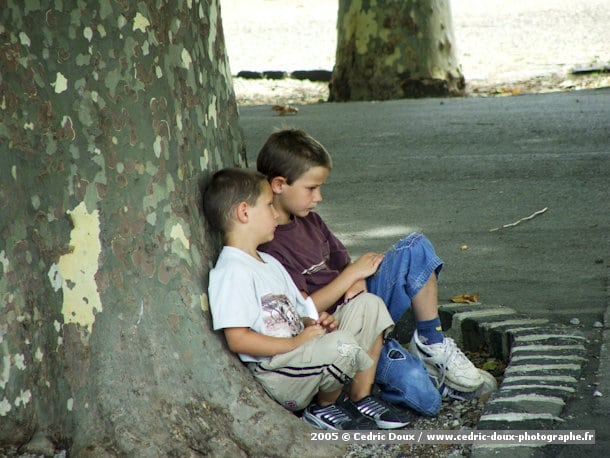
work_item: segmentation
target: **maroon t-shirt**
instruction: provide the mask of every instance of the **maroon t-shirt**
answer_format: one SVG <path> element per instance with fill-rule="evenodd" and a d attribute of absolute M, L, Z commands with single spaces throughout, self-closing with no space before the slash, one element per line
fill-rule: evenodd
<path fill-rule="evenodd" d="M 344 245 L 335 237 L 319 215 L 311 211 L 306 217 L 294 217 L 290 223 L 278 226 L 272 241 L 262 245 L 257 249 L 273 256 L 282 263 L 294 281 L 298 289 L 304 291 L 309 295 L 334 280 L 350 261 L 350 257 Z"/>

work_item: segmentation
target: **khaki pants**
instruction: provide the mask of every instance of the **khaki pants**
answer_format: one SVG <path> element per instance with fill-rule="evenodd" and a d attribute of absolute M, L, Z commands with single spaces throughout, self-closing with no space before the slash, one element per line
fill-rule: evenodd
<path fill-rule="evenodd" d="M 290 352 L 278 355 L 263 363 L 250 363 L 249 367 L 255 378 L 275 400 L 290 410 L 301 410 L 308 406 L 318 391 L 331 392 L 339 389 L 358 372 L 368 369 L 373 362 L 367 353 L 378 336 L 390 332 L 394 324 L 383 301 L 376 296 L 365 292 L 335 311 L 335 316 L 340 322 L 337 330 L 310 341 Z"/>

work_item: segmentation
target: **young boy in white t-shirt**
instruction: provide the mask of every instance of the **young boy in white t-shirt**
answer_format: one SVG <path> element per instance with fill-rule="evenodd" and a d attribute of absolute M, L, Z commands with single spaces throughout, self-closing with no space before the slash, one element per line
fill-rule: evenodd
<path fill-rule="evenodd" d="M 341 307 L 333 316 L 325 312 L 319 313 L 312 299 L 304 299 L 283 266 L 271 256 L 257 250 L 258 245 L 273 240 L 278 214 L 273 206 L 273 193 L 265 176 L 253 170 L 228 168 L 214 174 L 204 192 L 203 206 L 206 219 L 210 226 L 224 235 L 224 245 L 216 264 L 210 273 L 209 294 L 214 330 L 223 329 L 228 345 L 250 369 L 256 379 L 275 400 L 289 410 L 296 411 L 304 409 L 303 418 L 315 426 L 331 429 L 358 429 L 399 428 L 408 424 L 409 414 L 402 412 L 371 394 L 377 364 L 384 336 L 392 329 L 394 324 L 383 302 L 375 296 L 366 292 L 352 299 L 349 307 Z M 353 269 L 362 279 L 376 271 L 382 256 L 370 256 Z M 349 382 L 349 397 L 342 396 L 342 387 Z"/>

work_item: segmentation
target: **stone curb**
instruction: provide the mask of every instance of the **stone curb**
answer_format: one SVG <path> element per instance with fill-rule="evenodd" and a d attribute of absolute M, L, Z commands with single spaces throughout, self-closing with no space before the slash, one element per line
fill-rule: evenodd
<path fill-rule="evenodd" d="M 584 335 L 577 330 L 542 319 L 532 319 L 518 313 L 510 307 L 455 304 L 440 304 L 439 313 L 443 327 L 463 350 L 472 351 L 486 348 L 493 357 L 509 362 L 504 374 L 504 378 L 497 391 L 490 396 L 477 425 L 477 430 L 555 430 L 564 421 L 560 416 L 567 401 L 575 396 L 578 382 L 586 352 Z M 541 450 L 542 446 L 474 445 L 471 457 L 480 458 L 509 454 L 513 457 L 530 456 Z"/>

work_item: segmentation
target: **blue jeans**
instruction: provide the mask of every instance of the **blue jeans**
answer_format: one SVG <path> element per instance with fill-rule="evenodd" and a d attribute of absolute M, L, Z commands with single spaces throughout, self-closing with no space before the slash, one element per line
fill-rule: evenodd
<path fill-rule="evenodd" d="M 441 394 L 431 380 L 422 361 L 402 347 L 399 342 L 394 339 L 387 339 L 382 349 L 376 372 L 375 380 L 381 392 L 381 397 L 390 403 L 408 407 L 423 415 L 434 416 L 440 411 L 442 400 Z"/>
<path fill-rule="evenodd" d="M 439 276 L 443 263 L 436 254 L 430 241 L 422 234 L 412 233 L 396 243 L 387 251 L 377 272 L 367 279 L 367 290 L 383 299 L 392 318 L 396 323 L 411 306 L 412 299 L 428 281 L 432 272 Z M 429 377 L 423 362 L 408 352 L 396 340 L 388 339 L 384 344 L 376 372 L 376 381 L 381 390 L 382 397 L 392 403 L 405 405 L 425 415 L 432 416 L 439 412 L 441 404 L 440 393 Z"/>
<path fill-rule="evenodd" d="M 412 233 L 397 242 L 387 251 L 379 268 L 373 276 L 367 278 L 367 287 L 368 291 L 382 298 L 386 305 L 392 318 L 396 322 L 411 306 L 412 299 L 427 282 L 434 271 L 438 277 L 442 268 L 443 262 L 436 254 L 431 242 L 422 234 Z"/>

